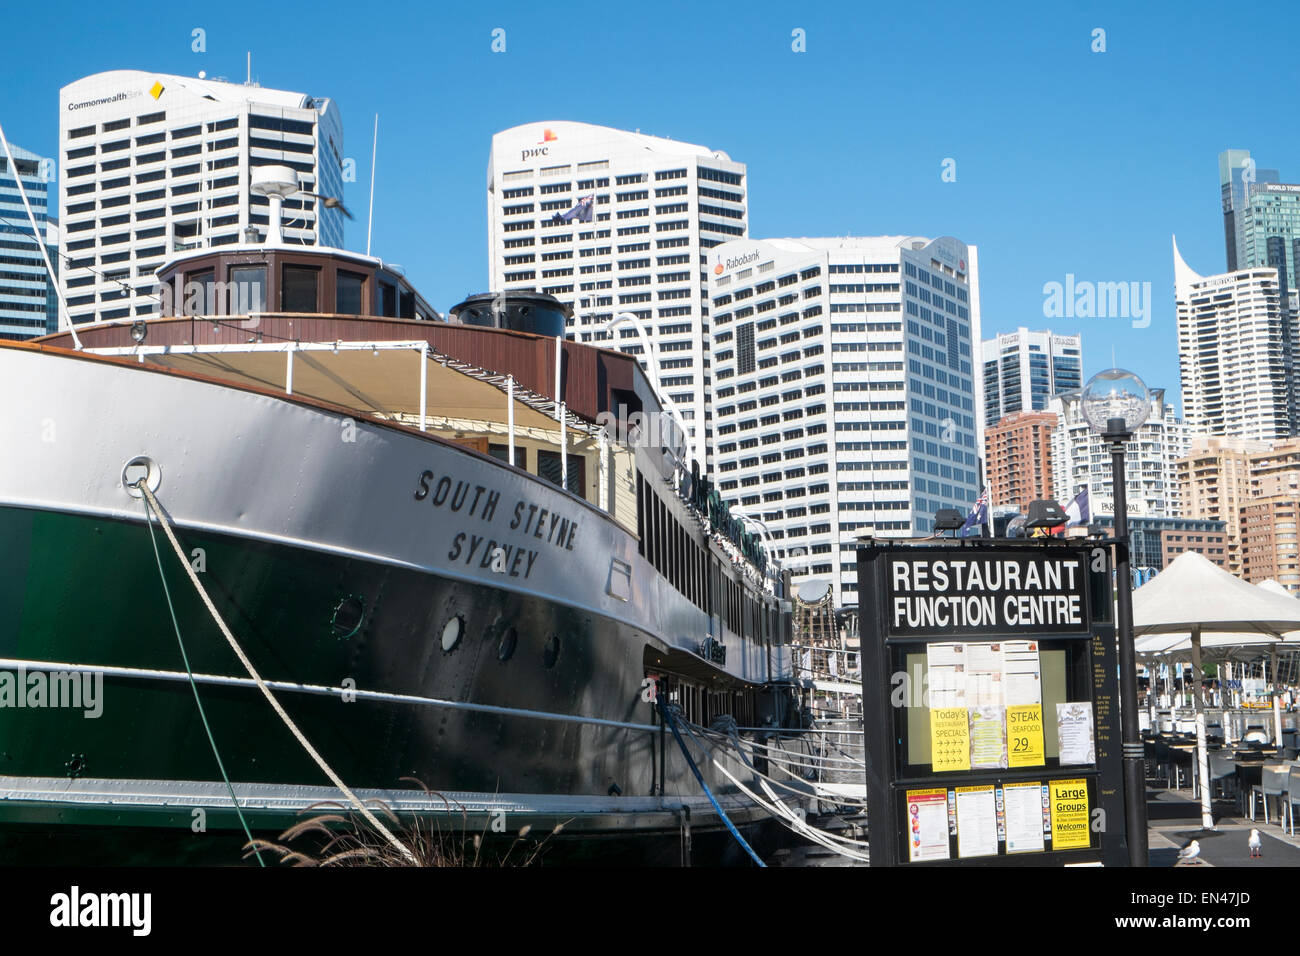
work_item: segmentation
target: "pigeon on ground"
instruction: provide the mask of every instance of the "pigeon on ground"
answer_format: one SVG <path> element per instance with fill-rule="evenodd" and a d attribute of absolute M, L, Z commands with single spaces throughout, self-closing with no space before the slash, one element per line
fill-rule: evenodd
<path fill-rule="evenodd" d="M 1258 829 L 1251 829 L 1248 843 L 1251 858 L 1262 858 L 1262 841 Z"/>
<path fill-rule="evenodd" d="M 1191 863 L 1198 858 L 1200 851 L 1199 841 L 1194 839 L 1190 843 L 1179 851 L 1178 860 L 1180 863 L 1187 864 Z"/>

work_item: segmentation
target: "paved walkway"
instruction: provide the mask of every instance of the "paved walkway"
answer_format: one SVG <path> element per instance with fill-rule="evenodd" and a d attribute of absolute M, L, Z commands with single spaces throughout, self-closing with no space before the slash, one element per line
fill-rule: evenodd
<path fill-rule="evenodd" d="M 1255 822 L 1240 811 L 1232 800 L 1216 800 L 1212 807 L 1215 819 L 1215 830 L 1202 830 L 1200 802 L 1193 798 L 1190 790 L 1148 789 L 1149 858 L 1151 867 L 1175 866 L 1300 867 L 1300 826 L 1295 837 L 1289 836 L 1279 824 L 1274 805 L 1270 812 L 1272 823 L 1265 825 L 1262 810 L 1257 802 Z M 1178 850 L 1194 839 L 1199 840 L 1200 849 L 1199 862 L 1183 863 L 1178 862 Z M 1262 842 L 1262 857 L 1253 859 L 1249 856 L 1248 839 L 1251 828 L 1259 829 Z"/>

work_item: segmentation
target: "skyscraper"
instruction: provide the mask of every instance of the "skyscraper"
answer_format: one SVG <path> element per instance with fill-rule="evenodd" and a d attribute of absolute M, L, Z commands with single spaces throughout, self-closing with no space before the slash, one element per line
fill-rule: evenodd
<path fill-rule="evenodd" d="M 1180 421 L 1173 406 L 1165 401 L 1164 388 L 1152 388 L 1152 409 L 1146 422 L 1138 428 L 1128 443 L 1125 475 L 1128 510 L 1131 516 L 1158 518 L 1183 516 L 1176 477 L 1178 460 L 1187 455 L 1193 432 L 1186 422 Z M 1081 392 L 1075 391 L 1053 396 L 1048 409 L 1058 415 L 1058 423 L 1052 435 L 1053 490 L 1057 499 L 1067 501 L 1086 487 L 1089 491 L 1092 515 L 1114 514 L 1111 460 L 1108 444 L 1104 438 L 1092 430 L 1083 414 Z"/>
<path fill-rule="evenodd" d="M 546 292 L 573 306 L 568 335 L 580 341 L 606 341 L 623 351 L 645 356 L 644 344 L 634 322 L 606 332 L 602 328 L 624 312 L 636 316 L 655 350 L 657 363 L 642 359 L 651 377 L 660 372 L 659 390 L 667 394 L 692 432 L 691 453 L 703 466 L 709 452 L 709 390 L 713 381 L 707 359 L 710 330 L 705 251 L 723 242 L 747 235 L 746 166 L 708 147 L 582 123 L 562 121 L 520 126 L 494 134 L 488 168 L 488 219 L 490 272 L 492 291 L 531 290 Z"/>
<path fill-rule="evenodd" d="M 1241 218 L 1249 188 L 1256 183 L 1279 183 L 1278 170 L 1256 168 L 1248 150 L 1230 149 L 1219 154 L 1218 158 L 1222 208 L 1224 219 L 1226 258 L 1226 272 L 1233 272 L 1257 263 L 1249 263 L 1242 253 L 1242 238 Z"/>
<path fill-rule="evenodd" d="M 50 323 L 57 314 L 54 295 L 54 280 L 49 275 L 38 239 L 48 241 L 52 236 L 48 211 L 48 194 L 53 162 L 10 143 L 16 169 L 11 171 L 4 153 L 0 150 L 0 255 L 3 266 L 0 270 L 0 339 L 25 339 L 51 332 Z M 19 188 L 20 180 L 37 226 L 35 232 L 24 208 Z M 56 249 L 50 249 L 51 262 L 57 271 Z"/>
<path fill-rule="evenodd" d="M 250 226 L 266 228 L 267 197 L 249 194 L 249 170 L 256 166 L 283 165 L 296 170 L 302 191 L 341 199 L 343 187 L 343 136 L 339 112 L 330 100 L 256 86 L 127 70 L 95 74 L 65 86 L 60 93 L 60 218 L 67 256 L 61 279 L 71 319 L 77 323 L 151 314 L 157 309 L 155 270 L 175 251 L 240 242 Z M 343 216 L 340 209 L 319 207 L 315 198 L 301 194 L 285 199 L 285 242 L 343 246 Z"/>
<path fill-rule="evenodd" d="M 1082 384 L 1081 335 L 1056 335 L 1050 331 L 1031 331 L 1021 326 L 1016 332 L 1002 334 L 981 343 L 985 427 L 992 426 L 1002 418 L 1023 411 L 1043 411 L 1051 395 L 1080 388 Z"/>
<path fill-rule="evenodd" d="M 1026 514 L 1033 500 L 1054 500 L 1052 481 L 1051 438 L 1058 419 L 1054 413 L 1025 411 L 1006 416 L 997 423 L 986 427 L 984 435 L 986 471 L 991 501 L 997 506 L 1015 506 Z"/>
<path fill-rule="evenodd" d="M 879 538 L 928 533 L 938 508 L 968 509 L 978 496 L 979 408 L 972 352 L 980 331 L 977 248 L 950 238 L 893 237 L 737 240 L 712 249 L 709 261 L 717 476 L 722 497 L 762 523 L 773 547 L 798 581 L 814 576 L 831 582 L 836 606 L 857 602 L 855 538 L 869 531 Z"/>
<path fill-rule="evenodd" d="M 1297 415 L 1291 343 L 1300 341 L 1294 312 L 1287 308 L 1277 269 L 1265 267 L 1244 269 L 1217 276 L 1202 276 L 1189 269 L 1173 243 L 1181 381 L 1187 424 L 1196 431 L 1218 436 L 1274 440 L 1291 435 Z"/>

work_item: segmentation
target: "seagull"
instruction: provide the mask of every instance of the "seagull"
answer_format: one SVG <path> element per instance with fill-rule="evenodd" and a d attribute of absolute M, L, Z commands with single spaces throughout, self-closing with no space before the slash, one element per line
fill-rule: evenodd
<path fill-rule="evenodd" d="M 1248 844 L 1250 851 L 1251 858 L 1262 858 L 1262 841 L 1258 829 L 1251 829 Z"/>
<path fill-rule="evenodd" d="M 1194 839 L 1190 843 L 1179 851 L 1178 857 L 1178 861 L 1184 864 L 1188 864 L 1197 859 L 1200 852 L 1199 841 Z"/>

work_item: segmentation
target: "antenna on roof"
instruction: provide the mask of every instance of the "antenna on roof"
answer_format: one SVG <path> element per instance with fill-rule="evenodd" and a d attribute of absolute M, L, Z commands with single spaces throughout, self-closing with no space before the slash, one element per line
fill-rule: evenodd
<path fill-rule="evenodd" d="M 371 180 L 370 187 L 369 209 L 367 231 L 367 238 L 366 255 L 370 257 L 371 249 L 371 234 L 373 223 L 373 205 L 375 174 L 375 165 L 377 154 L 377 140 L 378 116 L 376 112 L 374 126 L 374 134 L 372 148 Z"/>
<path fill-rule="evenodd" d="M 246 85 L 251 86 L 252 82 L 251 77 L 251 51 L 247 51 L 247 58 Z"/>

